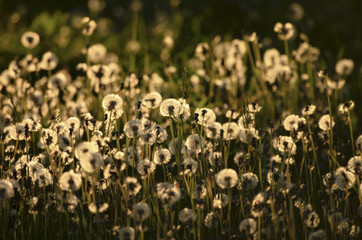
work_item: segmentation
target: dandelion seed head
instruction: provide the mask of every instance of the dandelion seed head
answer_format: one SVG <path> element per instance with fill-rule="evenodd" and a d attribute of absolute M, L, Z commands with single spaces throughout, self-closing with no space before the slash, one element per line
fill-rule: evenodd
<path fill-rule="evenodd" d="M 5 179 L 1 179 L 0 182 L 0 198 L 1 200 L 5 200 L 13 197 L 14 195 L 14 190 L 13 185 L 10 181 Z"/>
<path fill-rule="evenodd" d="M 45 145 L 51 149 L 54 148 L 57 143 L 58 140 L 57 133 L 53 130 L 49 128 L 47 129 L 42 129 L 41 136 L 41 143 Z"/>
<path fill-rule="evenodd" d="M 138 182 L 137 178 L 133 177 L 128 177 L 125 179 L 125 183 L 124 185 L 127 189 L 127 193 L 131 196 L 136 196 L 142 187 Z"/>
<path fill-rule="evenodd" d="M 74 213 L 78 204 L 79 204 L 79 199 L 74 195 L 68 195 L 65 197 L 65 201 L 67 205 L 67 210 L 70 212 Z"/>
<path fill-rule="evenodd" d="M 130 53 L 138 53 L 140 51 L 141 47 L 140 43 L 138 41 L 134 40 L 131 40 L 127 42 L 126 47 L 126 51 Z"/>
<path fill-rule="evenodd" d="M 38 209 L 37 209 L 39 202 L 39 198 L 37 197 L 31 197 L 27 202 L 26 204 L 28 205 L 30 209 L 29 208 L 29 213 L 33 214 L 37 214 L 38 213 Z"/>
<path fill-rule="evenodd" d="M 91 36 L 96 28 L 97 27 L 97 23 L 93 20 L 92 20 L 88 17 L 84 17 L 81 21 L 81 22 L 84 26 L 82 30 L 82 34 L 86 36 Z"/>
<path fill-rule="evenodd" d="M 94 118 L 90 113 L 86 113 L 82 116 L 84 116 L 84 125 L 87 129 L 91 130 L 95 130 L 100 128 L 100 125 Z"/>
<path fill-rule="evenodd" d="M 40 71 L 39 63 L 39 59 L 37 57 L 33 57 L 31 54 L 27 54 L 21 61 L 20 59 L 20 64 L 25 72 L 29 72 L 29 73 L 37 71 Z"/>
<path fill-rule="evenodd" d="M 267 180 L 269 184 L 280 184 L 280 185 L 284 183 L 286 179 L 286 178 L 284 174 L 280 169 L 276 168 L 275 168 L 272 170 L 268 171 L 267 176 Z"/>
<path fill-rule="evenodd" d="M 133 217 L 135 221 L 143 221 L 147 219 L 150 215 L 151 214 L 151 210 L 147 203 L 138 203 L 134 205 L 133 204 L 133 208 L 131 216 Z"/>
<path fill-rule="evenodd" d="M 91 204 L 89 204 L 88 208 L 90 212 L 94 214 L 99 213 L 103 213 L 108 210 L 109 205 L 108 203 L 98 204 L 100 203 L 95 204 L 93 201 Z"/>
<path fill-rule="evenodd" d="M 160 92 L 162 88 L 164 81 L 159 75 L 158 73 L 153 73 L 151 74 L 147 74 L 143 75 L 143 81 L 147 83 L 148 85 L 149 90 L 152 92 L 157 91 L 155 92 Z"/>
<path fill-rule="evenodd" d="M 49 89 L 65 89 L 66 86 L 68 82 L 68 79 L 66 73 L 60 71 L 50 77 L 47 84 Z"/>
<path fill-rule="evenodd" d="M 280 53 L 277 49 L 274 48 L 266 50 L 263 56 L 263 61 L 266 68 L 271 68 L 279 64 L 280 62 Z"/>
<path fill-rule="evenodd" d="M 190 109 L 190 105 L 186 102 L 186 99 L 180 98 L 177 100 L 179 101 L 181 105 L 180 108 L 180 112 L 179 116 L 182 121 L 186 121 L 191 115 Z"/>
<path fill-rule="evenodd" d="M 201 61 L 205 61 L 208 56 L 210 51 L 208 43 L 204 42 L 198 44 L 195 50 L 195 57 L 196 57 Z"/>
<path fill-rule="evenodd" d="M 144 130 L 140 138 L 140 144 L 146 145 L 144 144 L 153 145 L 156 141 L 157 139 L 156 128 L 152 127 L 151 129 L 147 130 L 145 130 L 145 124 L 143 127 Z"/>
<path fill-rule="evenodd" d="M 131 120 L 127 122 L 124 128 L 124 131 L 127 136 L 127 137 L 131 138 L 135 138 L 141 135 L 141 134 L 143 130 L 143 125 L 141 121 L 137 119 L 135 120 Z"/>
<path fill-rule="evenodd" d="M 326 114 L 322 116 L 319 120 L 318 124 L 320 129 L 322 129 L 324 131 L 329 131 L 332 126 L 333 129 L 334 123 L 335 125 L 333 118 L 331 119 L 330 115 L 328 114 Z"/>
<path fill-rule="evenodd" d="M 111 117 L 117 119 L 123 114 L 123 101 L 121 97 L 117 95 L 113 94 L 108 94 L 103 98 L 102 105 L 103 109 L 105 113 L 111 113 Z"/>
<path fill-rule="evenodd" d="M 320 221 L 320 219 L 318 215 L 315 211 L 311 211 L 313 212 L 307 214 L 305 221 L 304 219 L 304 223 L 305 223 L 307 227 L 314 228 L 315 228 L 319 225 Z"/>
<path fill-rule="evenodd" d="M 297 147 L 292 138 L 293 137 L 287 136 L 279 136 L 278 140 L 278 144 L 277 147 L 279 151 L 283 154 L 287 154 L 294 155 L 296 154 Z"/>
<path fill-rule="evenodd" d="M 15 125 L 8 125 L 10 126 L 6 126 L 3 131 L 4 141 L 6 143 L 7 143 L 13 139 L 17 139 L 17 135 Z"/>
<path fill-rule="evenodd" d="M 264 208 L 264 204 L 265 196 L 263 193 L 258 193 L 254 198 L 252 202 L 251 213 L 252 216 L 254 217 L 258 217 L 263 215 Z"/>
<path fill-rule="evenodd" d="M 135 162 L 138 162 L 136 161 L 140 160 L 141 156 L 141 151 L 140 147 L 136 146 L 134 149 L 133 146 L 129 146 L 131 147 L 128 147 L 127 152 L 127 156 L 128 154 L 127 160 L 129 165 L 133 166 Z"/>
<path fill-rule="evenodd" d="M 143 159 L 145 160 L 140 160 L 137 165 L 137 169 L 138 173 L 142 176 L 149 175 L 154 172 L 156 168 L 156 164 L 148 159 Z"/>
<path fill-rule="evenodd" d="M 39 44 L 40 40 L 40 39 L 39 35 L 35 32 L 28 31 L 23 34 L 21 38 L 21 42 L 23 46 L 30 49 L 34 48 Z"/>
<path fill-rule="evenodd" d="M 191 158 L 187 158 L 185 159 L 184 159 L 181 165 L 182 169 L 182 171 L 178 174 L 183 175 L 190 175 L 195 174 L 198 168 L 198 162 L 194 160 Z"/>
<path fill-rule="evenodd" d="M 126 167 L 125 159 L 125 155 L 124 152 L 120 151 L 117 151 L 113 154 L 113 158 L 117 161 L 121 161 L 121 167 L 120 169 L 121 171 L 125 169 Z"/>
<path fill-rule="evenodd" d="M 223 131 L 224 129 L 224 139 L 228 141 L 229 140 L 233 140 L 238 138 L 240 134 L 240 128 L 237 123 L 233 122 L 227 122 L 229 123 L 224 123 L 222 126 Z"/>
<path fill-rule="evenodd" d="M 262 108 L 258 103 L 254 102 L 249 104 L 248 105 L 248 112 L 252 113 L 256 113 L 260 112 Z"/>
<path fill-rule="evenodd" d="M 162 43 L 165 48 L 168 49 L 172 49 L 174 45 L 174 41 L 172 37 L 170 35 L 166 35 L 164 38 Z"/>
<path fill-rule="evenodd" d="M 361 232 L 360 231 L 360 226 L 354 225 L 353 225 L 348 229 L 350 230 L 348 235 L 350 236 L 348 237 L 354 238 L 359 237 Z M 348 222 L 348 219 L 347 220 Z"/>
<path fill-rule="evenodd" d="M 160 105 L 162 101 L 162 97 L 160 93 L 156 92 L 152 92 L 148 94 L 143 98 L 142 103 L 145 106 L 150 109 L 154 109 L 160 106 Z"/>
<path fill-rule="evenodd" d="M 16 137 L 12 139 L 15 140 L 24 140 L 28 137 L 30 136 L 26 136 L 26 131 L 25 127 L 23 123 L 16 123 L 15 126 L 15 133 Z"/>
<path fill-rule="evenodd" d="M 53 180 L 52 175 L 48 169 L 44 168 L 37 170 L 34 174 L 34 180 L 32 180 L 40 186 L 38 187 L 45 187 L 53 184 Z"/>
<path fill-rule="evenodd" d="M 247 158 L 246 154 L 242 151 L 240 151 L 235 154 L 233 159 L 235 164 L 240 167 L 241 166 L 246 163 L 247 159 Z"/>
<path fill-rule="evenodd" d="M 162 143 L 167 140 L 168 135 L 166 131 L 163 127 L 158 124 L 155 125 L 157 139 L 157 143 Z"/>
<path fill-rule="evenodd" d="M 157 195 L 161 202 L 164 207 L 170 207 L 178 201 L 180 201 L 179 200 L 181 196 L 181 192 L 179 188 L 179 187 L 167 182 L 164 182 L 156 184 L 156 187 Z"/>
<path fill-rule="evenodd" d="M 161 104 L 160 105 L 160 112 L 162 116 L 167 117 L 171 117 L 176 120 L 179 116 L 181 108 L 181 104 L 178 100 L 170 98 L 163 100 Z"/>
<path fill-rule="evenodd" d="M 221 193 L 217 194 L 216 194 L 213 200 L 212 205 L 214 209 L 220 209 L 227 206 L 229 198 L 228 197 L 226 194 L 223 193 L 219 194 Z"/>
<path fill-rule="evenodd" d="M 277 22 L 274 27 L 274 33 L 275 31 L 278 35 L 278 37 L 280 40 L 284 40 L 286 41 L 291 39 L 295 36 L 296 32 L 295 28 L 294 27 L 291 23 L 287 22 L 288 23 L 283 24 L 279 22 Z"/>
<path fill-rule="evenodd" d="M 88 66 L 87 73 L 87 77 L 89 78 L 92 89 L 97 93 L 100 91 L 101 85 L 108 85 L 111 81 L 111 75 L 112 71 L 110 67 L 108 65 L 100 64 L 96 64 L 89 67 Z"/>
<path fill-rule="evenodd" d="M 85 63 L 78 63 L 76 66 L 77 76 L 81 77 L 85 77 L 88 69 L 88 65 Z"/>
<path fill-rule="evenodd" d="M 224 169 L 219 172 L 216 176 L 216 181 L 217 185 L 223 189 L 226 188 L 230 188 L 234 187 L 237 183 L 238 179 L 238 176 L 235 170 L 228 168 L 230 169 Z"/>
<path fill-rule="evenodd" d="M 81 125 L 80 120 L 76 117 L 69 117 L 65 122 L 65 127 L 69 130 L 69 134 L 72 135 L 79 135 L 80 133 L 80 129 Z"/>
<path fill-rule="evenodd" d="M 280 164 L 282 161 L 282 157 L 281 159 L 280 155 L 276 154 L 278 155 L 275 155 L 271 156 L 270 161 L 270 165 L 273 166 L 277 164 Z"/>
<path fill-rule="evenodd" d="M 29 173 L 29 175 L 30 177 L 35 179 L 35 172 L 39 170 L 44 168 L 44 165 L 42 163 L 32 160 L 26 164 L 27 169 Z M 25 158 L 18 161 L 23 162 L 25 163 L 27 160 L 27 158 L 31 158 L 29 156 L 25 155 L 23 155 L 24 157 Z"/>
<path fill-rule="evenodd" d="M 222 127 L 221 123 L 217 122 L 214 122 L 210 124 L 206 127 L 206 137 L 208 138 L 215 139 L 219 139 L 220 137 L 220 131 L 222 128 Z"/>
<path fill-rule="evenodd" d="M 88 173 L 92 173 L 97 170 L 100 169 L 103 164 L 103 159 L 101 155 L 101 154 L 94 152 L 88 152 L 86 153 L 81 155 L 80 159 L 80 165 L 83 170 Z"/>
<path fill-rule="evenodd" d="M 92 141 L 93 142 L 82 142 L 77 145 L 75 149 L 75 157 L 79 159 L 80 159 L 85 155 L 89 153 L 95 153 L 99 151 L 99 148 L 96 142 Z"/>
<path fill-rule="evenodd" d="M 207 192 L 205 186 L 202 184 L 198 184 L 194 189 L 193 193 L 192 195 L 194 199 L 199 200 L 204 199 L 206 196 Z"/>
<path fill-rule="evenodd" d="M 20 77 L 22 73 L 22 68 L 19 62 L 15 60 L 14 60 L 9 63 L 8 71 L 5 73 L 8 74 L 8 80 L 9 82 L 12 78 L 15 79 Z M 13 93 L 15 93 L 15 88 L 12 88 L 11 91 Z M 11 85 L 6 87 L 7 90 L 10 90 Z M 23 79 L 18 79 L 21 80 Z M 14 87 L 13 85 L 12 87 Z"/>
<path fill-rule="evenodd" d="M 205 140 L 197 134 L 193 134 L 193 135 L 188 136 L 186 140 L 185 145 L 190 152 L 193 153 L 197 152 L 199 150 L 203 147 L 205 146 Z"/>
<path fill-rule="evenodd" d="M 159 165 L 162 164 L 167 164 L 171 159 L 171 154 L 169 150 L 165 148 L 161 148 L 163 149 L 157 149 L 154 154 L 154 159 L 153 159 L 155 163 Z"/>
<path fill-rule="evenodd" d="M 305 117 L 307 115 L 311 115 L 315 112 L 316 108 L 316 106 L 314 105 L 307 105 L 302 109 L 302 113 Z"/>
<path fill-rule="evenodd" d="M 331 79 L 328 77 L 327 76 L 327 81 L 328 93 L 331 94 L 332 90 L 339 90 L 343 88 L 345 84 L 345 80 L 343 79 Z M 321 89 L 325 90 L 323 86 L 322 85 Z"/>
<path fill-rule="evenodd" d="M 39 64 L 40 68 L 50 71 L 55 69 L 57 67 L 58 63 L 58 58 L 54 53 L 47 51 L 49 52 L 44 53 L 42 57 L 41 62 Z"/>
<path fill-rule="evenodd" d="M 308 237 L 308 240 L 325 240 L 327 239 L 327 235 L 325 231 L 321 229 L 310 233 Z"/>
<path fill-rule="evenodd" d="M 362 152 L 362 135 L 360 135 L 356 140 L 355 146 L 356 144 L 356 150 L 360 152 Z"/>
<path fill-rule="evenodd" d="M 259 183 L 259 181 L 257 175 L 251 172 L 247 172 L 249 173 L 245 173 L 241 174 L 240 179 L 241 188 L 244 190 L 251 190 L 255 188 Z"/>
<path fill-rule="evenodd" d="M 304 118 L 302 117 L 296 116 L 298 115 L 291 114 L 284 119 L 283 124 L 285 130 L 290 131 L 297 131 L 300 125 L 305 123 L 306 122 Z"/>
<path fill-rule="evenodd" d="M 182 209 L 179 213 L 179 220 L 184 224 L 189 224 L 195 221 L 196 221 L 197 217 L 197 215 L 193 210 L 188 208 L 186 208 Z"/>
<path fill-rule="evenodd" d="M 247 218 L 242 221 L 239 226 L 239 229 L 242 233 L 244 230 L 247 234 L 252 235 L 256 232 L 257 225 L 256 221 L 252 218 Z"/>
<path fill-rule="evenodd" d="M 205 216 L 204 223 L 206 227 L 210 229 L 211 228 L 213 228 L 217 226 L 218 222 L 218 215 L 217 213 L 212 211 L 213 212 L 210 212 Z"/>
<path fill-rule="evenodd" d="M 119 230 L 118 234 L 119 240 L 135 240 L 135 232 L 134 228 L 130 227 L 123 227 Z"/>
<path fill-rule="evenodd" d="M 340 189 L 343 190 L 349 189 L 353 187 L 354 183 L 356 182 L 356 178 L 354 174 L 346 169 L 345 167 L 339 167 L 335 172 L 335 182 Z"/>
<path fill-rule="evenodd" d="M 107 51 L 106 47 L 102 44 L 95 44 L 91 46 L 90 46 L 87 51 L 87 56 L 89 61 L 93 63 L 102 63 L 105 59 L 107 52 Z"/>
<path fill-rule="evenodd" d="M 352 100 L 348 100 L 350 101 L 347 101 L 343 103 L 341 103 L 338 107 L 338 111 L 341 115 L 348 114 L 348 112 L 354 108 L 354 102 Z"/>
<path fill-rule="evenodd" d="M 232 110 L 228 110 L 225 115 L 227 119 L 228 118 L 235 120 L 233 119 L 239 118 L 237 117 L 241 114 Z"/>
<path fill-rule="evenodd" d="M 362 176 L 362 157 L 358 156 L 353 156 L 355 157 L 350 158 L 347 164 L 347 170 L 351 172 L 358 176 Z"/>
<path fill-rule="evenodd" d="M 337 74 L 344 77 L 350 75 L 352 73 L 354 66 L 354 61 L 350 59 L 341 59 L 336 63 L 335 70 Z"/>
<path fill-rule="evenodd" d="M 252 113 L 244 113 L 246 114 L 242 114 L 240 118 L 238 119 L 238 123 L 239 127 L 248 129 L 252 127 L 254 127 L 255 123 L 255 115 Z"/>
<path fill-rule="evenodd" d="M 349 224 L 350 220 L 347 218 L 343 219 L 342 220 L 342 221 L 338 223 L 336 230 L 337 233 L 341 234 L 345 233 L 349 235 L 348 230 L 349 232 L 350 225 L 349 227 L 350 223 Z"/>
<path fill-rule="evenodd" d="M 28 130 L 28 131 L 32 132 L 39 131 L 41 129 L 41 125 L 39 121 L 36 121 L 30 118 L 25 118 L 24 120 L 23 118 L 22 124 L 26 130 L 27 128 Z"/>
<path fill-rule="evenodd" d="M 330 189 L 334 183 L 335 182 L 335 178 L 334 173 L 333 175 L 330 171 L 329 173 L 327 173 L 323 176 L 322 181 L 323 185 L 328 188 Z"/>
<path fill-rule="evenodd" d="M 69 171 L 63 173 L 59 179 L 59 186 L 61 190 L 66 191 L 78 191 L 82 185 L 82 179 L 81 174 L 77 173 L 75 173 L 73 169 Z"/>
<path fill-rule="evenodd" d="M 198 118 L 196 121 L 199 125 L 206 126 L 210 125 L 211 124 L 216 121 L 216 116 L 214 112 L 214 111 L 209 108 L 199 108 L 195 110 L 195 115 L 196 113 L 198 114 Z"/>

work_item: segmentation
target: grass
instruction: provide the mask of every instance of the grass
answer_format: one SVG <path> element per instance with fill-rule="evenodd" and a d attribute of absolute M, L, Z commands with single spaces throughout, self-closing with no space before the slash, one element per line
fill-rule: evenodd
<path fill-rule="evenodd" d="M 131 7 L 132 20 L 124 35 L 129 41 L 124 53 L 111 52 L 109 46 L 120 37 L 115 32 L 109 31 L 109 39 L 102 37 L 102 21 L 92 14 L 98 25 L 94 32 L 85 35 L 81 32 L 90 23 L 88 18 L 80 28 L 68 26 L 63 15 L 56 22 L 67 27 L 69 44 L 62 52 L 40 36 L 40 44 L 29 49 L 29 43 L 17 44 L 18 54 L 14 55 L 2 72 L 0 80 L 0 149 L 1 153 L 0 190 L 0 236 L 4 239 L 46 239 L 54 237 L 64 239 L 261 239 L 359 239 L 362 213 L 362 187 L 360 180 L 362 173 L 362 138 L 357 126 L 359 116 L 354 107 L 355 103 L 345 96 L 346 88 L 342 81 L 349 81 L 356 67 L 353 60 L 335 59 L 336 68 L 326 69 L 317 49 L 306 38 L 296 35 L 297 25 L 290 28 L 283 24 L 273 34 L 279 38 L 279 50 L 273 46 L 266 48 L 258 41 L 260 33 L 248 34 L 235 38 L 217 36 L 186 48 L 193 52 L 176 50 L 175 46 L 182 16 L 177 6 L 173 6 L 170 20 L 177 28 L 158 26 L 148 26 L 142 17 L 140 6 L 134 1 Z M 162 30 L 148 40 L 147 35 L 158 27 Z M 53 54 L 42 55 L 40 50 L 51 48 Z M 33 53 L 29 61 L 22 61 L 28 53 Z M 70 58 L 76 51 L 77 58 Z"/>

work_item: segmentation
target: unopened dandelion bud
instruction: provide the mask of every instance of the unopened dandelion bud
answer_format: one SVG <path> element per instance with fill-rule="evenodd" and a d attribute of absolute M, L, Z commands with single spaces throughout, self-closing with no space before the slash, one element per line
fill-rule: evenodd
<path fill-rule="evenodd" d="M 194 121 L 190 123 L 192 124 L 191 125 L 192 129 L 195 129 L 196 127 L 196 122 Z"/>
<path fill-rule="evenodd" d="M 328 72 L 328 68 L 326 66 L 323 70 L 323 75 L 326 76 Z"/>
<path fill-rule="evenodd" d="M 138 119 L 142 119 L 143 114 L 141 113 L 143 112 L 139 111 L 137 117 Z"/>
<path fill-rule="evenodd" d="M 224 129 L 220 129 L 220 138 L 222 139 L 224 135 Z"/>
<path fill-rule="evenodd" d="M 198 120 L 199 114 L 197 113 L 195 113 L 194 116 L 196 122 L 198 122 Z"/>
<path fill-rule="evenodd" d="M 136 106 L 138 110 L 140 110 L 142 102 L 143 101 L 138 101 Z"/>

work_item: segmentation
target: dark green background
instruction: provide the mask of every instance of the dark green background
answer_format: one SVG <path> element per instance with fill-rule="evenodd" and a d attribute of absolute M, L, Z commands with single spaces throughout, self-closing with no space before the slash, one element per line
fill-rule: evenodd
<path fill-rule="evenodd" d="M 261 39 L 269 36 L 272 40 L 272 45 L 283 51 L 282 45 L 273 31 L 273 26 L 277 21 L 284 22 L 289 21 L 289 6 L 293 1 L 279 0 L 255 0 L 251 1 L 235 0 L 201 0 L 199 1 L 182 1 L 178 8 L 178 13 L 183 17 L 179 35 L 175 40 L 174 56 L 176 63 L 186 63 L 178 60 L 184 58 L 180 55 L 192 56 L 196 44 L 201 41 L 208 41 L 218 34 L 230 38 L 241 38 L 241 31 L 257 32 Z M 362 0 L 305 0 L 301 1 L 295 1 L 304 7 L 304 18 L 299 22 L 294 23 L 300 33 L 306 33 L 310 40 L 311 45 L 318 47 L 321 51 L 321 68 L 327 66 L 333 74 L 335 63 L 342 58 L 352 58 L 355 62 L 354 72 L 347 80 L 344 92 L 346 99 L 353 99 L 356 103 L 356 112 L 358 116 L 362 114 L 359 102 L 362 90 L 361 66 L 362 60 Z M 88 15 L 87 0 L 64 0 L 60 1 L 46 0 L 13 1 L 5 0 L 0 0 L 0 68 L 4 69 L 15 56 L 24 55 L 24 50 L 20 44 L 19 38 L 25 30 L 35 30 L 40 31 L 42 46 L 38 53 L 44 52 L 47 48 L 56 52 L 52 47 L 52 42 L 38 29 L 32 29 L 34 19 L 38 17 L 40 13 L 48 12 L 50 17 L 57 15 L 55 18 L 59 24 L 67 24 L 67 16 L 76 14 Z M 103 43 L 112 51 L 116 52 L 120 57 L 125 56 L 124 45 L 130 38 L 130 29 L 132 14 L 129 9 L 130 1 L 123 1 L 109 0 L 104 11 L 100 13 L 99 17 L 106 17 L 113 21 L 112 36 L 104 36 L 95 40 Z M 162 39 L 152 42 L 153 37 L 148 27 L 153 26 L 157 17 L 161 13 L 171 18 L 174 12 L 166 0 L 158 1 L 144 0 L 141 14 L 142 24 L 147 27 L 147 34 L 143 36 L 139 35 L 141 43 L 149 41 L 151 60 L 158 58 L 160 49 L 154 48 Z M 69 53 L 62 63 L 72 64 L 78 61 L 75 54 L 68 49 Z M 14 25 L 9 24 L 9 17 L 15 12 L 21 13 L 21 20 Z M 122 15 L 116 16 L 113 12 L 117 8 L 122 10 Z M 1 41 L 1 35 L 8 34 L 8 41 Z M 295 47 L 299 44 L 297 39 Z"/>

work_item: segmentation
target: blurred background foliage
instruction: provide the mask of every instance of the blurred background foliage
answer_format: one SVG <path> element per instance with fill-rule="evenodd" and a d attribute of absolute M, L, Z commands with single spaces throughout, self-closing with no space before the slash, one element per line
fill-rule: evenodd
<path fill-rule="evenodd" d="M 171 30 L 175 39 L 172 60 L 181 72 L 188 58 L 192 57 L 196 45 L 201 41 L 209 41 L 218 34 L 225 39 L 242 38 L 242 32 L 256 32 L 265 48 L 276 47 L 282 51 L 282 43 L 278 40 L 273 28 L 276 22 L 292 22 L 296 27 L 299 33 L 305 33 L 308 37 L 311 44 L 321 50 L 321 67 L 328 67 L 333 73 L 335 63 L 341 58 L 352 58 L 355 62 L 354 71 L 344 89 L 346 96 L 358 102 L 362 87 L 361 75 L 362 51 L 362 0 L 308 0 L 298 1 L 276 0 L 255 0 L 251 1 L 237 0 L 200 0 L 196 1 L 170 0 L 143 0 L 139 15 L 137 40 L 141 43 L 141 49 L 137 57 L 137 63 L 138 69 L 143 69 L 145 54 L 149 58 L 150 66 L 153 71 L 162 70 L 162 64 L 159 60 L 164 33 Z M 31 53 L 39 57 L 46 51 L 50 50 L 57 54 L 60 60 L 60 67 L 68 68 L 71 72 L 75 68 L 75 64 L 81 61 L 83 56 L 80 50 L 85 47 L 86 41 L 81 34 L 80 18 L 84 16 L 89 16 L 97 21 L 98 25 L 96 33 L 91 39 L 91 44 L 100 42 L 119 57 L 121 67 L 126 66 L 128 61 L 127 52 L 125 46 L 131 38 L 131 33 L 133 14 L 130 9 L 132 1 L 109 0 L 105 1 L 93 0 L 64 0 L 60 1 L 38 0 L 0 0 L 0 68 L 4 70 L 15 56 L 21 59 L 27 52 L 20 42 L 20 37 L 25 31 L 30 30 L 39 33 L 41 40 L 40 47 L 35 48 Z M 302 7 L 303 12 L 295 8 L 295 3 Z M 301 41 L 296 38 L 294 48 L 298 46 Z M 361 113 L 358 103 L 356 112 Z"/>

